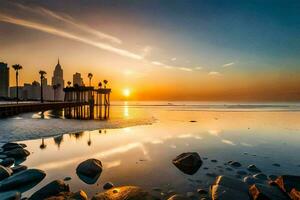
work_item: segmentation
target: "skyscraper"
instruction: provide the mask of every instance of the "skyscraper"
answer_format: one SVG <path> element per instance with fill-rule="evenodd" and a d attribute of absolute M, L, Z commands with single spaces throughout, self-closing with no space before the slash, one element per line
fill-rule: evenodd
<path fill-rule="evenodd" d="M 73 86 L 78 85 L 79 86 L 83 86 L 84 84 L 83 85 L 83 80 L 80 73 L 76 72 L 77 73 L 73 74 Z"/>
<path fill-rule="evenodd" d="M 57 88 L 56 88 L 54 92 L 55 92 L 56 100 L 63 101 L 64 99 L 64 92 L 63 90 L 64 86 L 63 71 L 59 61 L 59 59 L 58 58 L 58 62 L 55 68 L 52 79 L 52 86 L 56 85 Z"/>
<path fill-rule="evenodd" d="M 8 97 L 9 95 L 9 68 L 7 67 L 7 63 L 0 62 L 0 97 Z"/>

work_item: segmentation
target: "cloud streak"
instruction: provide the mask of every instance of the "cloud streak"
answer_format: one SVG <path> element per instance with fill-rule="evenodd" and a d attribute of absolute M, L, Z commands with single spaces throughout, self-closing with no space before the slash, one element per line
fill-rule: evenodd
<path fill-rule="evenodd" d="M 213 76 L 221 76 L 221 73 L 216 71 L 212 71 L 208 73 L 208 75 Z"/>
<path fill-rule="evenodd" d="M 108 44 L 100 42 L 96 42 L 84 37 L 81 37 L 69 32 L 62 30 L 56 28 L 51 26 L 26 20 L 8 16 L 6 15 L 0 14 L 0 21 L 17 25 L 37 30 L 48 33 L 54 35 L 70 39 L 87 44 L 91 46 L 97 47 L 97 48 L 111 52 L 122 56 L 127 57 L 134 59 L 139 60 L 143 59 L 143 57 L 139 55 L 123 49 L 114 47 Z"/>
<path fill-rule="evenodd" d="M 235 62 L 229 62 L 231 63 L 227 63 L 222 66 L 223 67 L 227 67 L 231 66 L 235 64 Z"/>
<path fill-rule="evenodd" d="M 90 27 L 86 25 L 81 23 L 75 22 L 73 18 L 69 16 L 64 16 L 45 8 L 41 7 L 38 6 L 33 9 L 33 8 L 17 3 L 15 3 L 13 4 L 22 9 L 30 12 L 33 13 L 39 14 L 56 19 L 64 22 L 68 24 L 72 25 L 77 28 L 83 31 L 87 32 L 96 36 L 100 38 L 100 39 L 104 39 L 109 41 L 113 43 L 121 44 L 122 42 L 120 39 L 105 33 L 101 32 Z"/>

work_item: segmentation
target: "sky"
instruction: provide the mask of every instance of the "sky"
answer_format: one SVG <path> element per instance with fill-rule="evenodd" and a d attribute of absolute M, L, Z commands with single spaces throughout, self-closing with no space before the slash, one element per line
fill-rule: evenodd
<path fill-rule="evenodd" d="M 296 0 L 279 1 L 275 0 L 251 1 L 229 0 L 225 1 L 219 0 L 116 0 L 112 1 L 102 0 L 54 0 L 50 1 L 42 0 L 20 1 L 0 0 L 0 62 L 6 62 L 10 66 L 17 63 L 23 66 L 20 76 L 20 84 L 39 80 L 38 70 L 46 70 L 49 84 L 58 58 L 63 69 L 65 81 L 72 81 L 72 75 L 76 72 L 82 73 L 85 83 L 88 83 L 87 74 L 93 73 L 92 85 L 97 86 L 99 81 L 107 79 L 113 91 L 112 96 L 113 100 L 156 100 L 231 101 L 300 101 L 300 1 Z M 11 69 L 10 84 L 15 86 L 15 74 Z M 127 98 L 123 94 L 125 90 L 131 92 Z"/>

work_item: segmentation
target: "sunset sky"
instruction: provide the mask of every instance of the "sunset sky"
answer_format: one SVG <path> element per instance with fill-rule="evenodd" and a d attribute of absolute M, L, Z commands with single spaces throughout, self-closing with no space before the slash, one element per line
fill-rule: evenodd
<path fill-rule="evenodd" d="M 0 62 L 7 62 L 10 66 L 17 63 L 22 65 L 24 69 L 20 73 L 20 84 L 39 80 L 38 70 L 47 71 L 48 84 L 50 82 L 58 57 L 63 68 L 65 81 L 72 81 L 72 75 L 77 71 L 83 75 L 85 83 L 89 83 L 86 76 L 90 72 L 94 74 L 93 85 L 104 79 L 108 79 L 113 91 L 113 100 L 128 98 L 130 100 L 188 100 L 217 101 L 300 101 L 300 0 L 279 1 L 273 0 L 249 1 L 231 0 L 225 1 L 205 0 L 118 0 L 114 1 L 100 0 L 44 0 L 18 1 L 0 0 Z M 11 69 L 11 85 L 15 85 L 15 77 Z M 125 97 L 122 91 L 129 91 L 131 93 Z"/>

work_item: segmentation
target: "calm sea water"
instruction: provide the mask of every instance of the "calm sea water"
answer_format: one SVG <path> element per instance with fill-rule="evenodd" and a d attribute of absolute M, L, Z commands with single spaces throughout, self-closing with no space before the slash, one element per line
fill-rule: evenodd
<path fill-rule="evenodd" d="M 111 119 L 107 121 L 86 121 L 61 119 L 57 113 L 45 112 L 42 118 L 40 113 L 23 114 L 12 118 L 0 120 L 0 135 L 1 141 L 16 140 L 26 143 L 31 154 L 23 164 L 33 168 L 38 168 L 46 171 L 47 176 L 39 185 L 23 194 L 27 196 L 54 179 L 62 179 L 68 176 L 73 178 L 69 182 L 72 192 L 81 189 L 86 191 L 90 197 L 97 192 L 102 191 L 102 185 L 109 180 L 118 186 L 125 185 L 137 185 L 149 190 L 154 194 L 161 195 L 150 188 L 159 187 L 165 192 L 171 189 L 179 193 L 194 191 L 199 187 L 206 188 L 213 182 L 214 178 L 207 176 L 207 173 L 226 174 L 235 177 L 237 170 L 229 171 L 225 170 L 224 163 L 233 160 L 241 162 L 243 171 L 250 164 L 255 164 L 267 175 L 295 174 L 300 176 L 300 158 L 298 154 L 300 147 L 300 110 L 299 104 L 220 104 L 189 102 L 135 102 L 131 103 L 115 102 L 111 109 Z M 173 158 L 182 153 L 193 151 L 198 152 L 202 158 L 208 158 L 195 175 L 187 175 L 178 170 L 171 162 Z M 93 184 L 87 184 L 78 178 L 75 171 L 78 164 L 88 158 L 96 158 L 102 161 L 104 169 L 99 179 Z M 45 137 L 44 142 L 45 149 L 41 147 L 42 141 L 41 137 Z M 279 163 L 281 167 L 274 167 L 272 163 Z M 217 159 L 216 163 L 210 160 Z M 193 119 L 197 122 L 189 122 Z"/>

